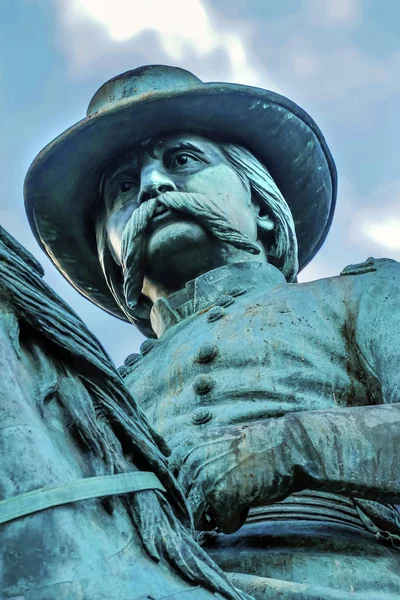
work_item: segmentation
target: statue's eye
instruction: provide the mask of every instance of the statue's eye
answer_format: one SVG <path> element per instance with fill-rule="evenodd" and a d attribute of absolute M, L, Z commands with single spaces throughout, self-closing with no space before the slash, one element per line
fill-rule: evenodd
<path fill-rule="evenodd" d="M 191 162 L 197 160 L 192 155 L 184 152 L 181 152 L 174 155 L 171 161 L 171 168 L 183 166 Z"/>
<path fill-rule="evenodd" d="M 126 180 L 122 181 L 121 181 L 119 185 L 119 190 L 123 193 L 125 193 L 132 189 L 133 185 L 134 184 L 130 181 Z"/>

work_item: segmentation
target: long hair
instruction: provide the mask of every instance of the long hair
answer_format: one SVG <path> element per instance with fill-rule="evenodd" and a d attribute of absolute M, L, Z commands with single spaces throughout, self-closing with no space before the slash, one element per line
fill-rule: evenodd
<path fill-rule="evenodd" d="M 298 262 L 298 248 L 294 221 L 290 208 L 266 167 L 250 152 L 243 147 L 236 144 L 220 143 L 219 147 L 228 162 L 241 179 L 245 186 L 249 186 L 252 193 L 252 199 L 258 203 L 260 208 L 260 217 L 267 216 L 274 222 L 274 231 L 264 234 L 262 241 L 267 255 L 268 262 L 274 265 L 284 274 L 287 281 L 292 282 L 296 280 L 299 267 Z"/>

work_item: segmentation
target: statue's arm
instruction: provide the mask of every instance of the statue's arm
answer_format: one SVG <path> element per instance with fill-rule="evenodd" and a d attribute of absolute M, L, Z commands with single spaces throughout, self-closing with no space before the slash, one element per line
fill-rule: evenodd
<path fill-rule="evenodd" d="M 359 360 L 367 379 L 366 385 L 372 406 L 356 407 L 296 414 L 291 415 L 292 429 L 298 429 L 297 436 L 304 453 L 303 463 L 297 467 L 301 477 L 310 479 L 310 485 L 323 488 L 327 491 L 340 492 L 373 500 L 400 503 L 400 264 L 393 261 L 382 261 L 370 285 L 363 294 L 355 317 L 354 342 Z"/>
<path fill-rule="evenodd" d="M 281 417 L 257 422 L 247 426 L 227 426 L 213 429 L 205 433 L 200 442 L 190 440 L 172 451 L 171 462 L 180 483 L 187 494 L 199 528 L 206 527 L 205 510 L 209 506 L 217 524 L 227 533 L 234 531 L 242 524 L 242 516 L 250 506 L 275 503 L 298 491 L 313 489 L 387 503 L 400 504 L 400 404 L 384 404 L 371 406 L 293 413 L 288 413 Z"/>
<path fill-rule="evenodd" d="M 341 493 L 366 499 L 400 504 L 400 404 L 387 405 L 349 408 L 326 411 L 315 411 L 290 415 L 289 419 L 292 431 L 292 453 L 290 465 L 294 478 L 294 490 L 312 488 L 334 493 Z"/>

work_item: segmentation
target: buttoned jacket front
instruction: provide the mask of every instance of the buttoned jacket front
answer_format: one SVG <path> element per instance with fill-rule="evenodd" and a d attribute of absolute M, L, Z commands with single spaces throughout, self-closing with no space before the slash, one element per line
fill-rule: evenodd
<path fill-rule="evenodd" d="M 370 259 L 364 263 L 347 267 L 340 276 L 302 284 L 287 284 L 279 271 L 272 266 L 255 262 L 241 263 L 216 269 L 189 283 L 184 290 L 157 302 L 153 308 L 152 321 L 160 339 L 144 341 L 140 353 L 128 357 L 121 371 L 130 390 L 155 428 L 173 449 L 188 437 L 199 440 L 203 431 L 226 425 L 245 425 L 293 412 L 314 414 L 351 408 L 361 410 L 379 406 L 398 411 L 399 387 L 400 312 L 399 308 L 400 266 L 395 261 Z M 281 536 L 280 548 L 288 544 L 288 527 L 304 561 L 314 560 L 309 533 L 311 527 L 314 541 L 322 531 L 326 545 L 326 538 L 339 540 L 344 528 L 350 528 L 350 536 L 357 530 L 363 551 L 372 543 L 372 554 L 376 545 L 364 537 L 375 533 L 375 523 L 369 517 L 379 514 L 379 524 L 396 522 L 396 509 L 378 502 L 369 502 L 367 508 L 346 495 L 304 490 L 274 505 L 252 509 L 246 526 L 233 536 L 220 536 L 208 548 L 213 558 L 226 570 L 247 573 L 250 568 L 236 548 L 256 535 L 266 535 L 266 546 L 273 548 L 272 540 Z M 256 551 L 252 559 L 253 574 L 293 581 L 308 571 L 306 562 L 296 571 L 292 548 L 288 553 L 288 572 L 282 574 L 282 562 L 274 563 L 275 552 L 265 560 Z M 379 568 L 400 573 L 397 550 L 394 557 L 381 556 Z M 382 448 L 381 472 L 386 472 L 392 457 Z M 361 448 L 369 446 L 365 428 L 357 432 Z M 343 469 L 351 469 L 351 457 L 344 451 L 340 459 Z M 356 553 L 353 548 L 348 571 L 358 572 Z M 365 473 L 366 482 L 376 487 L 373 473 Z M 324 573 L 324 563 L 319 563 L 313 572 Z M 393 583 L 387 575 L 393 589 L 400 584 L 397 575 Z M 399 478 L 391 475 L 396 491 L 399 486 Z M 389 447 L 396 442 L 388 440 Z"/>
<path fill-rule="evenodd" d="M 155 306 L 153 319 L 163 331 L 159 339 L 144 341 L 140 355 L 130 355 L 122 369 L 126 382 L 152 423 L 173 448 L 183 435 L 195 435 L 200 428 L 232 424 L 248 424 L 252 421 L 279 416 L 287 412 L 331 409 L 344 407 L 373 405 L 396 400 L 398 376 L 391 367 L 395 357 L 388 354 L 388 346 L 396 347 L 397 331 L 391 331 L 387 341 L 382 327 L 389 325 L 384 313 L 390 313 L 390 302 L 385 309 L 382 284 L 394 292 L 399 284 L 399 265 L 393 261 L 372 262 L 356 270 L 349 270 L 342 276 L 301 284 L 287 284 L 279 271 L 272 266 L 254 262 L 243 263 L 214 270 L 200 277 L 189 285 L 195 298 L 174 308 L 177 299 L 159 300 Z M 379 374 L 371 353 L 372 345 L 379 350 L 379 341 L 383 342 L 380 354 L 387 353 L 387 363 Z"/>

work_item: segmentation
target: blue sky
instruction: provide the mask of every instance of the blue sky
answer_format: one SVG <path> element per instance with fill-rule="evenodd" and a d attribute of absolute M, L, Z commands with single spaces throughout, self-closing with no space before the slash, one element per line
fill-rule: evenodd
<path fill-rule="evenodd" d="M 28 227 L 23 207 L 22 188 L 24 176 L 30 163 L 43 146 L 68 127 L 82 118 L 92 95 L 103 82 L 121 72 L 146 64 L 174 64 L 190 70 L 205 81 L 232 81 L 271 89 L 289 97 L 309 112 L 322 129 L 337 163 L 339 178 L 338 207 L 331 231 L 321 251 L 300 276 L 303 281 L 338 274 L 345 265 L 364 260 L 369 256 L 387 256 L 400 260 L 400 185 L 398 141 L 400 137 L 400 4 L 396 0 L 52 0 L 0 0 L 1 161 L 0 223 L 39 258 L 45 268 L 47 282 L 72 305 L 106 347 L 118 366 L 126 355 L 137 350 L 143 339 L 135 328 L 107 315 L 77 294 L 61 277 L 39 249 Z"/>

